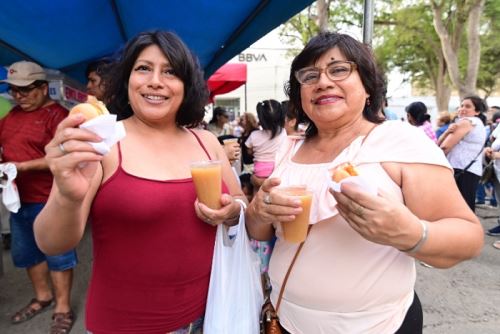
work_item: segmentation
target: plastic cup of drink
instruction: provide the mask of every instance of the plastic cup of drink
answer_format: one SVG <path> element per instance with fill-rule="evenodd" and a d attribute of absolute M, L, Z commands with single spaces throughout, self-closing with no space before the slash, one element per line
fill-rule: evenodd
<path fill-rule="evenodd" d="M 287 222 L 282 222 L 281 226 L 283 230 L 285 240 L 292 243 L 301 243 L 306 239 L 310 217 L 310 212 L 313 195 L 312 191 L 307 190 L 306 186 L 291 186 L 287 187 L 280 187 L 275 190 L 281 194 L 296 197 L 300 199 L 303 211 L 299 214 L 296 217 L 293 221 Z"/>
<path fill-rule="evenodd" d="M 202 203 L 213 209 L 217 209 L 221 208 L 221 203 L 220 203 L 222 183 L 221 161 L 217 160 L 212 161 L 197 161 L 190 164 L 192 178 L 194 183 L 198 200 Z"/>
<path fill-rule="evenodd" d="M 224 145 L 238 144 L 238 138 L 227 138 L 229 139 L 224 139 L 223 142 Z"/>

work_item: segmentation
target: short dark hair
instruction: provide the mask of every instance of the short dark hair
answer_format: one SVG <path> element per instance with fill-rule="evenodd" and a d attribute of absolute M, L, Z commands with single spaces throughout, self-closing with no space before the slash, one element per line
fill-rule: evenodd
<path fill-rule="evenodd" d="M 218 106 L 213 109 L 212 119 L 208 122 L 211 123 L 216 123 L 219 117 L 221 116 L 225 116 L 229 117 L 228 111 L 222 107 Z"/>
<path fill-rule="evenodd" d="M 175 74 L 184 83 L 184 97 L 176 116 L 176 124 L 180 126 L 195 127 L 202 121 L 205 113 L 204 107 L 208 101 L 209 92 L 203 76 L 203 72 L 196 57 L 181 40 L 178 36 L 171 32 L 162 31 L 141 32 L 126 44 L 119 58 L 110 70 L 110 74 L 106 84 L 105 100 L 110 111 L 117 114 L 119 119 L 125 119 L 133 115 L 133 111 L 128 102 L 128 87 L 129 77 L 135 62 L 141 52 L 146 48 L 152 45 L 158 46 L 168 60 Z"/>
<path fill-rule="evenodd" d="M 100 77 L 106 70 L 107 66 L 109 66 L 113 62 L 111 58 L 102 58 L 91 62 L 87 65 L 85 73 L 86 77 L 87 77 L 91 74 L 89 73 L 96 72 Z"/>
<path fill-rule="evenodd" d="M 379 124 L 385 121 L 380 112 L 383 107 L 385 92 L 385 82 L 382 74 L 378 69 L 371 47 L 356 40 L 349 35 L 331 32 L 322 32 L 310 40 L 304 48 L 294 59 L 291 66 L 289 81 L 285 86 L 285 91 L 289 99 L 290 106 L 297 114 L 299 123 L 305 122 L 309 123 L 306 133 L 306 137 L 311 137 L 317 134 L 317 129 L 314 123 L 308 118 L 303 109 L 300 92 L 301 85 L 295 77 L 295 72 L 300 69 L 311 65 L 332 48 L 337 47 L 346 58 L 346 60 L 351 61 L 355 63 L 363 85 L 369 96 L 369 104 L 367 103 L 364 108 L 363 113 L 364 118 L 371 122 Z"/>
<path fill-rule="evenodd" d="M 427 109 L 426 105 L 422 102 L 418 101 L 414 102 L 413 102 L 406 107 L 405 110 L 408 114 L 410 114 L 415 122 L 415 125 L 419 126 L 430 120 L 431 116 L 427 113 Z"/>

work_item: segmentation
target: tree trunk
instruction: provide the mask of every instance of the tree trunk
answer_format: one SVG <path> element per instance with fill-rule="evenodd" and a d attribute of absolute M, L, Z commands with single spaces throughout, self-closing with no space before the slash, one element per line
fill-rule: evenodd
<path fill-rule="evenodd" d="M 331 2 L 331 0 L 317 0 L 317 19 L 318 27 L 320 32 L 324 32 L 328 30 L 328 29 L 329 7 Z"/>
<path fill-rule="evenodd" d="M 445 59 L 443 57 L 442 53 L 439 53 L 438 60 L 438 67 L 436 73 L 435 80 L 434 84 L 436 93 L 436 104 L 438 112 L 449 111 L 449 102 L 452 90 L 447 81 L 447 71 Z"/>
<path fill-rule="evenodd" d="M 465 3 L 461 3 L 462 6 L 458 6 L 455 15 L 453 35 L 451 37 L 442 19 L 443 1 L 439 4 L 435 1 L 431 1 L 431 3 L 434 15 L 433 19 L 436 32 L 440 38 L 442 51 L 447 64 L 448 74 L 453 85 L 458 91 L 461 99 L 468 94 L 475 93 L 480 54 L 479 27 L 479 21 L 484 5 L 484 0 L 474 0 L 470 4 Z M 468 20 L 468 51 L 467 72 L 465 79 L 461 79 L 458 61 L 459 40 L 463 31 L 465 20 Z"/>
<path fill-rule="evenodd" d="M 476 94 L 476 86 L 480 60 L 480 44 L 479 31 L 480 19 L 484 6 L 484 0 L 480 0 L 472 6 L 468 19 L 468 61 L 467 72 L 465 82 L 465 89 L 464 93 L 461 97 L 472 94 Z"/>

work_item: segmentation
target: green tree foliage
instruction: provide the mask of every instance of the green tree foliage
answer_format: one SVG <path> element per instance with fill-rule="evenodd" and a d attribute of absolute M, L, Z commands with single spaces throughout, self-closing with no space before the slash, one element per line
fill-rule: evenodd
<path fill-rule="evenodd" d="M 449 68 L 442 51 L 440 40 L 433 24 L 434 15 L 430 1 L 441 5 L 443 22 L 451 37 L 455 30 L 461 32 L 451 40 L 452 46 L 458 46 L 457 61 L 461 79 L 465 78 L 468 70 L 469 58 L 467 35 L 467 19 L 466 10 L 470 7 L 474 0 L 394 0 L 375 0 L 374 50 L 381 68 L 387 72 L 396 68 L 408 78 L 414 86 L 434 92 L 439 110 L 446 110 L 453 85 L 450 79 Z M 477 80 L 477 88 L 483 90 L 486 95 L 499 88 L 500 48 L 500 0 L 486 0 L 480 23 L 481 58 Z M 282 26 L 281 37 L 283 41 L 300 49 L 319 31 L 317 6 L 314 4 Z M 363 0 L 358 0 L 346 2 L 338 0 L 329 3 L 328 28 L 334 31 L 362 30 L 363 10 Z M 454 87 L 457 91 L 460 87 Z"/>
<path fill-rule="evenodd" d="M 484 91 L 487 98 L 493 91 L 500 89 L 500 1 L 496 0 L 497 1 L 487 1 L 485 5 L 484 16 L 484 23 L 481 29 L 484 32 L 481 37 L 481 59 L 477 87 Z"/>

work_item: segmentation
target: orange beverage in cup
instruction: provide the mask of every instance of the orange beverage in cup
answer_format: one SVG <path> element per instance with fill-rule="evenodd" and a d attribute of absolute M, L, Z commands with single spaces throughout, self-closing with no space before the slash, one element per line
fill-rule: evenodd
<path fill-rule="evenodd" d="M 306 239 L 308 228 L 313 194 L 311 191 L 307 190 L 305 186 L 292 186 L 288 187 L 278 188 L 275 190 L 286 195 L 300 198 L 303 211 L 292 221 L 288 222 L 284 222 L 281 224 L 283 231 L 285 240 L 294 243 L 300 243 Z"/>
<path fill-rule="evenodd" d="M 220 201 L 222 184 L 221 161 L 201 161 L 199 162 L 194 162 L 190 164 L 192 178 L 194 183 L 198 200 L 202 203 L 213 209 L 218 209 L 222 207 Z"/>

